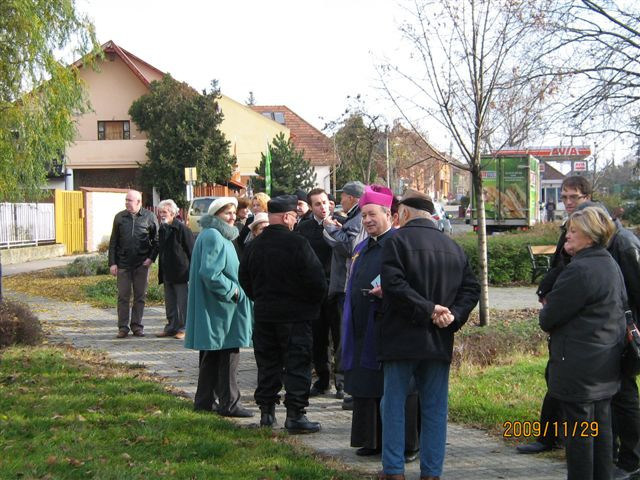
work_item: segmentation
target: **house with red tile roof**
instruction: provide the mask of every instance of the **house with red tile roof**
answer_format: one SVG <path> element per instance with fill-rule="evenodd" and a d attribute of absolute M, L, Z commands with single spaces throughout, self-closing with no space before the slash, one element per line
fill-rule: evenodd
<path fill-rule="evenodd" d="M 290 132 L 290 137 L 296 149 L 304 151 L 304 157 L 316 171 L 316 185 L 330 192 L 330 177 L 337 160 L 332 140 L 285 105 L 259 106 L 253 106 L 249 107 L 267 118 L 288 128 Z"/>
<path fill-rule="evenodd" d="M 133 188 L 142 189 L 139 174 L 139 166 L 147 161 L 146 134 L 138 130 L 128 113 L 131 103 L 148 92 L 152 81 L 161 80 L 163 72 L 112 41 L 108 41 L 101 46 L 105 57 L 99 62 L 98 69 L 84 68 L 81 60 L 74 64 L 86 85 L 92 111 L 77 117 L 77 136 L 65 153 L 66 189 L 78 189 L 84 187 Z M 255 167 L 259 165 L 261 153 L 266 151 L 267 141 L 282 132 L 289 138 L 289 128 L 265 117 L 222 94 L 217 103 L 224 116 L 220 129 L 230 143 L 231 153 L 236 155 L 238 162 L 238 170 L 233 178 L 246 184 L 246 179 L 253 174 Z M 151 192 L 147 192 L 146 198 L 151 199 Z"/>

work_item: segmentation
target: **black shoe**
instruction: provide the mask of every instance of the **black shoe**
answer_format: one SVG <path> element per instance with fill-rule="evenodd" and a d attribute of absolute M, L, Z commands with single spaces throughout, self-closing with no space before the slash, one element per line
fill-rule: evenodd
<path fill-rule="evenodd" d="M 335 398 L 338 399 L 344 399 L 345 397 L 345 395 L 344 390 L 342 386 L 337 386 L 336 389 Z"/>
<path fill-rule="evenodd" d="M 356 450 L 356 455 L 361 456 L 372 456 L 377 455 L 381 452 L 380 451 L 379 449 L 374 449 L 365 447 L 361 447 Z"/>
<path fill-rule="evenodd" d="M 342 409 L 352 411 L 353 409 L 353 397 L 349 396 L 345 396 L 343 400 Z"/>
<path fill-rule="evenodd" d="M 318 385 L 314 385 L 310 388 L 309 395 L 310 397 L 319 396 L 319 395 L 323 395 L 328 391 L 328 387 L 324 388 L 319 387 Z"/>
<path fill-rule="evenodd" d="M 418 458 L 419 452 L 419 448 L 418 450 L 410 451 L 405 451 L 404 456 L 405 463 L 410 463 L 414 461 Z"/>
<path fill-rule="evenodd" d="M 133 336 L 140 337 L 144 337 L 145 335 L 143 331 L 144 330 L 137 330 L 133 332 Z"/>
<path fill-rule="evenodd" d="M 302 413 L 295 415 L 290 415 L 288 412 L 284 427 L 291 434 L 296 434 L 315 433 L 320 431 L 321 427 L 319 422 L 313 422 L 309 421 L 304 413 Z"/>
<path fill-rule="evenodd" d="M 524 445 L 520 445 L 516 447 L 517 452 L 523 454 L 536 454 L 552 450 L 553 447 L 538 441 L 537 441 Z"/>
<path fill-rule="evenodd" d="M 246 418 L 253 417 L 254 413 L 250 411 L 241 405 L 237 404 L 231 411 L 217 411 L 222 416 L 229 417 L 242 418 Z"/>
<path fill-rule="evenodd" d="M 640 468 L 633 470 L 629 471 L 622 468 L 614 464 L 613 473 L 613 480 L 629 480 L 631 479 L 640 472 Z"/>
<path fill-rule="evenodd" d="M 260 423 L 260 427 L 273 427 L 277 426 L 277 420 L 275 416 L 275 405 L 270 405 L 266 406 L 260 406 L 261 414 Z"/>

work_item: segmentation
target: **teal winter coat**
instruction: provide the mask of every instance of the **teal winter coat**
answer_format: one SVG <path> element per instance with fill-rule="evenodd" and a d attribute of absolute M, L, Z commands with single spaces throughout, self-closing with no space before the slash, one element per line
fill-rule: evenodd
<path fill-rule="evenodd" d="M 197 350 L 217 350 L 250 346 L 252 333 L 253 309 L 251 302 L 239 284 L 238 278 L 239 260 L 232 241 L 239 235 L 236 228 L 225 223 L 217 217 L 206 215 L 200 221 L 203 229 L 198 236 L 192 253 L 189 280 L 188 302 L 185 333 L 185 347 Z M 237 289 L 238 299 L 237 303 L 232 300 Z"/>

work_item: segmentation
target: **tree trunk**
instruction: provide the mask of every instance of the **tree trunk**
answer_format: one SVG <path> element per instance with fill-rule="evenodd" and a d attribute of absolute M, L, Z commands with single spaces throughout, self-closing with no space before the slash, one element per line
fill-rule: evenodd
<path fill-rule="evenodd" d="M 479 275 L 481 290 L 479 309 L 479 318 L 481 326 L 486 326 L 490 323 L 489 306 L 488 275 L 487 241 L 485 207 L 479 158 L 477 163 L 478 167 L 473 169 L 472 174 L 476 207 L 478 257 L 480 270 Z"/>

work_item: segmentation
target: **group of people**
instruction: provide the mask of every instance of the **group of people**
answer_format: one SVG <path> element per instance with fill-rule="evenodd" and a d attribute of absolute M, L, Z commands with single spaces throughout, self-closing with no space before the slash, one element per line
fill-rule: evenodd
<path fill-rule="evenodd" d="M 537 292 L 542 306 L 539 319 L 540 327 L 549 334 L 549 359 L 546 371 L 548 391 L 543 401 L 540 420 L 542 434 L 534 442 L 516 447 L 520 453 L 538 453 L 565 445 L 569 480 L 625 480 L 640 472 L 640 407 L 636 378 L 621 371 L 621 358 L 625 342 L 627 311 L 637 325 L 640 309 L 640 240 L 630 231 L 624 228 L 618 218 L 612 219 L 604 206 L 592 200 L 592 187 L 582 175 L 564 178 L 561 188 L 561 199 L 570 217 L 562 227 L 551 269 L 541 282 Z M 597 432 L 585 431 L 584 425 L 597 425 Z"/>
<path fill-rule="evenodd" d="M 352 399 L 351 445 L 359 456 L 382 454 L 382 479 L 403 480 L 405 462 L 420 457 L 421 479 L 437 480 L 442 473 L 446 439 L 448 380 L 455 332 L 463 326 L 479 298 L 480 287 L 462 249 L 433 223 L 434 204 L 427 195 L 410 190 L 398 198 L 385 186 L 348 182 L 341 191 L 342 213 L 335 213 L 327 193 L 321 189 L 270 198 L 261 192 L 249 200 L 226 197 L 215 199 L 201 220 L 202 230 L 194 244 L 192 232 L 176 218 L 177 208 L 170 199 L 159 203 L 160 228 L 153 214 L 141 208 L 140 193 L 131 190 L 126 196 L 126 210 L 115 216 L 109 254 L 112 273 L 118 277 L 118 337 L 143 336 L 142 315 L 149 265 L 159 256 L 159 275 L 165 289 L 167 324 L 160 336 L 184 338 L 186 347 L 200 351 L 199 377 L 194 409 L 243 418 L 254 414 L 241 404 L 237 378 L 239 349 L 252 345 L 258 372 L 255 400 L 260 410 L 260 426 L 277 426 L 276 409 L 284 385 L 285 429 L 292 433 L 315 433 L 322 427 L 305 416 L 310 396 L 327 394 L 334 379 L 336 398 Z M 521 453 L 538 453 L 565 442 L 569 480 L 626 479 L 640 470 L 640 406 L 635 378 L 620 372 L 620 361 L 625 342 L 625 311 L 630 311 L 636 322 L 640 311 L 640 241 L 591 198 L 591 186 L 580 176 L 564 179 L 561 198 L 569 215 L 562 228 L 551 270 L 537 290 L 541 304 L 540 327 L 549 334 L 549 360 L 546 371 L 548 390 L 541 411 L 541 425 L 552 426 L 533 443 L 517 447 Z M 597 435 L 579 435 L 582 425 L 598 423 Z M 129 317 L 131 289 L 134 299 Z M 318 379 L 312 384 L 312 367 Z"/>
<path fill-rule="evenodd" d="M 183 338 L 186 347 L 199 351 L 199 373 L 194 409 L 236 418 L 254 415 L 241 403 L 237 379 L 239 349 L 252 345 L 259 374 L 254 398 L 260 410 L 260 426 L 277 426 L 276 409 L 284 385 L 285 427 L 290 433 L 313 433 L 322 427 L 305 416 L 310 396 L 328 394 L 333 379 L 336 397 L 348 401 L 342 408 L 353 409 L 351 443 L 358 455 L 382 454 L 383 479 L 403 479 L 404 464 L 420 455 L 422 479 L 438 479 L 442 472 L 446 434 L 448 377 L 455 331 L 463 326 L 479 298 L 479 285 L 460 246 L 439 231 L 431 218 L 435 207 L 430 197 L 410 190 L 400 199 L 386 187 L 351 181 L 340 190 L 342 211 L 334 213 L 335 203 L 322 188 L 271 198 L 258 192 L 251 200 L 225 197 L 215 199 L 200 221 L 202 230 L 195 240 L 189 229 L 177 218 L 178 208 L 171 199 L 159 202 L 160 227 L 154 214 L 142 208 L 140 192 L 127 192 L 126 209 L 115 216 L 109 252 L 110 271 L 119 278 L 118 338 L 144 336 L 142 318 L 149 266 L 159 257 L 159 281 L 164 284 L 167 322 L 159 337 Z M 131 289 L 135 299 L 129 311 Z M 318 379 L 312 384 L 312 367 Z"/>

